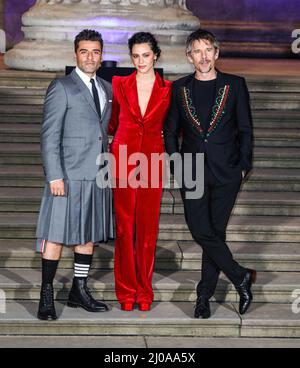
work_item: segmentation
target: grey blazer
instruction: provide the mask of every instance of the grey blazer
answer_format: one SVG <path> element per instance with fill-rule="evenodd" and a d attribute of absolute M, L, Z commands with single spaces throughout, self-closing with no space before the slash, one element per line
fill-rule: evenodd
<path fill-rule="evenodd" d="M 111 114 L 112 96 L 111 84 L 102 79 L 97 76 L 97 81 L 102 87 L 106 95 L 106 102 L 100 121 L 92 95 L 86 86 L 77 74 L 74 69 L 71 74 L 65 77 L 53 80 L 49 86 L 45 98 L 43 120 L 41 131 L 41 143 L 43 166 L 46 179 L 48 182 L 60 178 L 72 180 L 95 180 L 99 168 L 96 164 L 97 156 L 102 152 L 107 152 L 108 138 L 107 133 L 107 129 Z"/>

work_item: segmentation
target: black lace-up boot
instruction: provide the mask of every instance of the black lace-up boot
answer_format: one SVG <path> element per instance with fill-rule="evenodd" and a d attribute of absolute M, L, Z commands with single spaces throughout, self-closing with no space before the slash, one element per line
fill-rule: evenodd
<path fill-rule="evenodd" d="M 57 317 L 54 304 L 54 296 L 53 285 L 50 283 L 43 283 L 41 289 L 39 307 L 38 313 L 37 315 L 38 319 L 45 320 L 55 320 L 58 318 Z"/>
<path fill-rule="evenodd" d="M 206 296 L 198 296 L 195 307 L 194 316 L 196 318 L 208 319 L 211 315 L 209 300 Z"/>
<path fill-rule="evenodd" d="M 89 289 L 87 286 L 87 278 L 81 278 L 73 277 L 73 284 L 69 295 L 69 299 L 67 305 L 70 307 L 75 308 L 80 307 L 90 312 L 104 312 L 108 310 L 107 305 L 102 302 L 98 301 L 93 298 Z"/>

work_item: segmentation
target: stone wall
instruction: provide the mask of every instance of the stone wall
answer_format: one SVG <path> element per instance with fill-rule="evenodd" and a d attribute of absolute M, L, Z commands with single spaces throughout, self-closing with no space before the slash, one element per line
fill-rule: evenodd
<path fill-rule="evenodd" d="M 197 16 L 202 20 L 220 20 L 254 22 L 267 22 L 271 21 L 276 22 L 285 22 L 300 21 L 300 7 L 299 0 L 218 0 L 187 0 L 187 7 Z"/>
<path fill-rule="evenodd" d="M 187 0 L 187 6 L 201 21 L 202 27 L 211 30 L 217 37 L 223 46 L 223 55 L 234 56 L 292 57 L 299 57 L 299 55 L 294 54 L 291 49 L 291 45 L 293 41 L 292 34 L 292 30 L 300 28 L 300 7 L 299 0 L 200 0 Z"/>

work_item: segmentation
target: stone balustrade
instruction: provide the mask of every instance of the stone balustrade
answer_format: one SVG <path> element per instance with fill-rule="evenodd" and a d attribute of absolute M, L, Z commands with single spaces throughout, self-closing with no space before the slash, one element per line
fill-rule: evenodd
<path fill-rule="evenodd" d="M 129 5 L 136 5 L 151 6 L 168 7 L 172 7 L 177 6 L 181 8 L 186 9 L 186 0 L 37 0 L 37 4 L 46 4 L 50 5 L 55 4 L 76 4 L 80 3 L 85 4 L 94 4 L 109 5 L 111 4 L 128 6 Z"/>
<path fill-rule="evenodd" d="M 104 59 L 117 61 L 119 66 L 130 66 L 131 62 L 128 53 L 127 41 L 132 34 L 139 31 L 148 31 L 153 33 L 158 40 L 163 52 L 158 65 L 164 68 L 167 72 L 182 73 L 190 72 L 191 68 L 185 57 L 185 42 L 189 33 L 199 27 L 199 20 L 186 7 L 186 1 L 178 0 L 39 0 L 22 18 L 23 25 L 22 30 L 26 38 L 5 55 L 5 63 L 12 68 L 21 69 L 53 71 L 59 71 L 64 70 L 66 65 L 74 65 L 74 54 L 73 41 L 75 36 L 84 28 L 95 29 L 101 33 L 104 41 Z"/>

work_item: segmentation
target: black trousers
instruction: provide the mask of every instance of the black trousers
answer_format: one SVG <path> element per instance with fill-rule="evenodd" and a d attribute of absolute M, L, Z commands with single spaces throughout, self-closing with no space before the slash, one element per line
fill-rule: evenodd
<path fill-rule="evenodd" d="M 209 298 L 214 294 L 218 280 L 220 271 L 224 273 L 235 286 L 240 285 L 246 273 L 246 269 L 241 266 L 234 260 L 231 252 L 226 243 L 226 229 L 241 183 L 241 178 L 225 184 L 219 182 L 205 163 L 204 189 L 204 193 L 202 197 L 198 199 L 185 199 L 186 188 L 182 188 L 181 193 L 184 205 L 185 218 L 190 231 L 194 239 L 203 248 L 201 280 L 197 287 L 197 295 L 203 295 Z"/>

